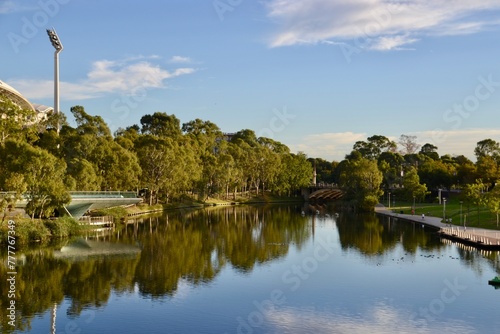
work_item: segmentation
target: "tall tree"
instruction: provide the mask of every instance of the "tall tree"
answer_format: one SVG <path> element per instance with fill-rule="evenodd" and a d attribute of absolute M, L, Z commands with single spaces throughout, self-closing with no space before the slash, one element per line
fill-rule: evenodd
<path fill-rule="evenodd" d="M 439 159 L 439 155 L 437 151 L 438 149 L 438 147 L 432 144 L 428 143 L 425 143 L 421 148 L 419 153 L 427 156 L 435 160 L 437 160 Z"/>
<path fill-rule="evenodd" d="M 70 202 L 70 196 L 66 189 L 64 182 L 66 167 L 65 163 L 48 152 L 40 148 L 32 146 L 26 143 L 14 141 L 6 141 L 2 156 L 7 156 L 7 179 L 16 178 L 18 185 L 17 190 L 23 190 L 28 202 L 26 208 L 26 212 L 31 215 L 32 219 L 36 217 L 48 217 L 57 209 Z"/>
<path fill-rule="evenodd" d="M 476 149 L 475 147 L 474 152 L 478 160 L 483 157 L 489 156 L 498 162 L 500 157 L 500 147 L 499 143 L 494 140 L 490 139 L 487 139 L 477 142 Z"/>
<path fill-rule="evenodd" d="M 413 135 L 408 135 L 402 134 L 399 139 L 398 144 L 402 147 L 401 152 L 403 155 L 412 154 L 416 153 L 419 150 L 420 146 L 416 141 L 417 137 Z"/>
<path fill-rule="evenodd" d="M 153 115 L 147 114 L 142 117 L 140 121 L 141 125 L 142 125 L 141 130 L 142 134 L 148 134 L 157 136 L 162 137 L 169 137 L 174 139 L 180 137 L 182 133 L 180 126 L 180 120 L 174 115 L 169 115 L 164 112 L 155 112 Z"/>
<path fill-rule="evenodd" d="M 408 200 L 417 199 L 421 202 L 429 192 L 427 191 L 427 187 L 425 184 L 421 184 L 416 168 L 411 166 L 407 169 L 403 179 L 403 187 L 401 193 L 404 197 L 404 199 Z"/>
<path fill-rule="evenodd" d="M 366 142 L 364 141 L 358 141 L 354 144 L 353 149 L 360 152 L 362 156 L 368 159 L 377 160 L 383 152 L 395 152 L 396 148 L 396 143 L 388 139 L 387 137 L 379 135 L 375 135 L 368 138 Z"/>
<path fill-rule="evenodd" d="M 358 156 L 357 158 L 344 160 L 341 167 L 340 181 L 339 184 L 341 188 L 346 194 L 346 199 L 352 200 L 356 206 L 366 211 L 372 211 L 379 198 L 383 193 L 380 188 L 383 178 L 382 174 L 378 168 L 376 161 L 371 160 Z"/>

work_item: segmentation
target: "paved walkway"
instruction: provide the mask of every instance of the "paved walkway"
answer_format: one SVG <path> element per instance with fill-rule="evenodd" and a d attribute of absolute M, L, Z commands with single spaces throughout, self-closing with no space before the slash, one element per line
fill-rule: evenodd
<path fill-rule="evenodd" d="M 459 226 L 441 223 L 442 217 L 433 217 L 425 216 L 425 217 L 414 215 L 397 213 L 387 209 L 385 206 L 380 204 L 375 207 L 375 212 L 381 214 L 420 223 L 426 226 L 430 226 L 439 230 L 439 232 L 443 237 L 481 248 L 496 248 L 500 249 L 500 231 L 484 229 L 482 228 L 464 228 L 463 226 Z"/>

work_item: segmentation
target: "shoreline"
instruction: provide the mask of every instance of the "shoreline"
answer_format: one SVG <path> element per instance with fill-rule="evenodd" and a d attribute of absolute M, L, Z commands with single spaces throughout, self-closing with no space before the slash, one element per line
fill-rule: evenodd
<path fill-rule="evenodd" d="M 224 206 L 252 205 L 267 204 L 293 204 L 302 203 L 305 201 L 300 197 L 293 198 L 270 197 L 254 197 L 244 201 L 232 200 L 213 200 L 208 202 L 200 203 L 195 202 L 182 204 L 183 203 L 173 204 L 167 204 L 160 207 L 159 204 L 157 208 L 151 209 L 149 206 L 143 210 L 137 205 L 134 206 L 135 210 L 130 210 L 126 207 L 127 213 L 127 217 L 133 217 L 172 210 L 195 209 L 199 209 L 211 207 Z"/>
<path fill-rule="evenodd" d="M 378 204 L 375 208 L 375 213 L 408 221 L 423 224 L 421 225 L 437 229 L 438 234 L 443 238 L 481 249 L 494 250 L 500 250 L 500 232 L 496 230 L 492 230 L 481 228 L 468 228 L 466 227 L 442 223 L 442 217 L 424 216 L 424 217 L 415 215 L 398 213 L 388 210 L 383 204 Z"/>

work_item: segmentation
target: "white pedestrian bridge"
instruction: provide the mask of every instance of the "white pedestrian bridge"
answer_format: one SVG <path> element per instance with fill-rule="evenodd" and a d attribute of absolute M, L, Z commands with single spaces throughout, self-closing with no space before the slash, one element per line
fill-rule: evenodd
<path fill-rule="evenodd" d="M 139 203 L 143 200 L 137 197 L 137 193 L 129 191 L 71 191 L 69 193 L 71 197 L 70 203 L 61 208 L 61 213 L 65 213 L 77 219 L 81 217 L 89 210 L 101 209 L 115 207 L 131 205 Z M 19 201 L 17 201 L 15 207 L 18 208 L 24 209 L 29 201 L 26 196 Z M 10 193 L 6 192 L 0 194 L 0 196 L 5 196 Z"/>

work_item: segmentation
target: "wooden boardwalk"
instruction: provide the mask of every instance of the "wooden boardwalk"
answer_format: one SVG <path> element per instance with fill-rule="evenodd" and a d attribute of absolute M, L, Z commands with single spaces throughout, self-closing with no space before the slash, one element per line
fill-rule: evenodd
<path fill-rule="evenodd" d="M 437 229 L 441 237 L 482 249 L 495 250 L 500 250 L 500 231 L 484 229 L 482 228 L 464 228 L 466 227 L 442 223 L 442 218 L 438 217 L 420 216 L 408 214 L 403 214 L 394 212 L 379 204 L 375 208 L 376 213 L 397 218 L 419 223 L 423 225 Z"/>

